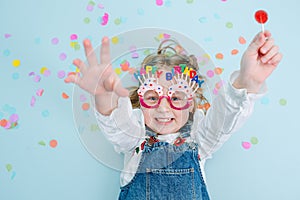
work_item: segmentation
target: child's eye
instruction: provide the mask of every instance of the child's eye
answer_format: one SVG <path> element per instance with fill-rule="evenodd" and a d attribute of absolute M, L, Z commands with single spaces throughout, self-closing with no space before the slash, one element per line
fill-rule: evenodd
<path fill-rule="evenodd" d="M 145 99 L 148 101 L 158 101 L 158 97 L 154 96 L 150 96 Z"/>

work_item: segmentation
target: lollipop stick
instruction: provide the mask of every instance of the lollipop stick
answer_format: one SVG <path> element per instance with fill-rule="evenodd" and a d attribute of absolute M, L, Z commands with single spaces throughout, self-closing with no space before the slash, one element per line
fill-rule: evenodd
<path fill-rule="evenodd" d="M 262 33 L 264 33 L 264 24 L 263 23 L 261 24 L 262 28 Z"/>

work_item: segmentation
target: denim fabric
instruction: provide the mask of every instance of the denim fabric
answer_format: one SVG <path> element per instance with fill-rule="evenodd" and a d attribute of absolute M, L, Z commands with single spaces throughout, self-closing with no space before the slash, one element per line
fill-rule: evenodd
<path fill-rule="evenodd" d="M 142 153 L 142 157 L 136 174 L 129 184 L 121 188 L 121 191 L 119 196 L 119 200 L 209 200 L 209 196 L 201 172 L 200 166 L 198 160 L 198 147 L 196 143 L 184 143 L 179 146 L 172 145 L 165 142 L 157 142 L 150 146 L 146 144 Z"/>

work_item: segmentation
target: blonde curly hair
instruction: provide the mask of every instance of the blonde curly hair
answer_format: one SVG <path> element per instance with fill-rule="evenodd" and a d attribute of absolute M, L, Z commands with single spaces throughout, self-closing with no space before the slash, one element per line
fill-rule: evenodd
<path fill-rule="evenodd" d="M 194 70 L 198 72 L 199 68 L 196 57 L 193 55 L 186 55 L 185 50 L 179 44 L 177 41 L 170 39 L 161 42 L 158 48 L 156 53 L 151 54 L 145 57 L 140 66 L 144 68 L 147 66 L 155 66 L 159 69 L 163 69 L 171 71 L 174 66 L 178 66 L 181 64 L 186 64 L 189 68 Z M 205 114 L 210 106 L 208 101 L 203 94 L 203 88 L 199 87 L 195 93 L 194 101 L 194 105 L 193 112 L 197 109 L 202 109 Z M 134 108 L 140 108 L 139 97 L 137 91 L 139 87 L 129 87 L 129 94 L 133 109 Z M 198 73 L 199 79 L 205 80 L 206 78 Z"/>

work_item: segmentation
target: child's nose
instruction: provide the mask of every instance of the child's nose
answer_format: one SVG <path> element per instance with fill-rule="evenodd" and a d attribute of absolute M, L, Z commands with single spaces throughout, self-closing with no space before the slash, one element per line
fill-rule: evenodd
<path fill-rule="evenodd" d="M 159 107 L 158 108 L 159 111 L 164 112 L 168 111 L 172 108 L 171 107 L 167 99 L 165 98 L 163 98 L 160 103 Z"/>

